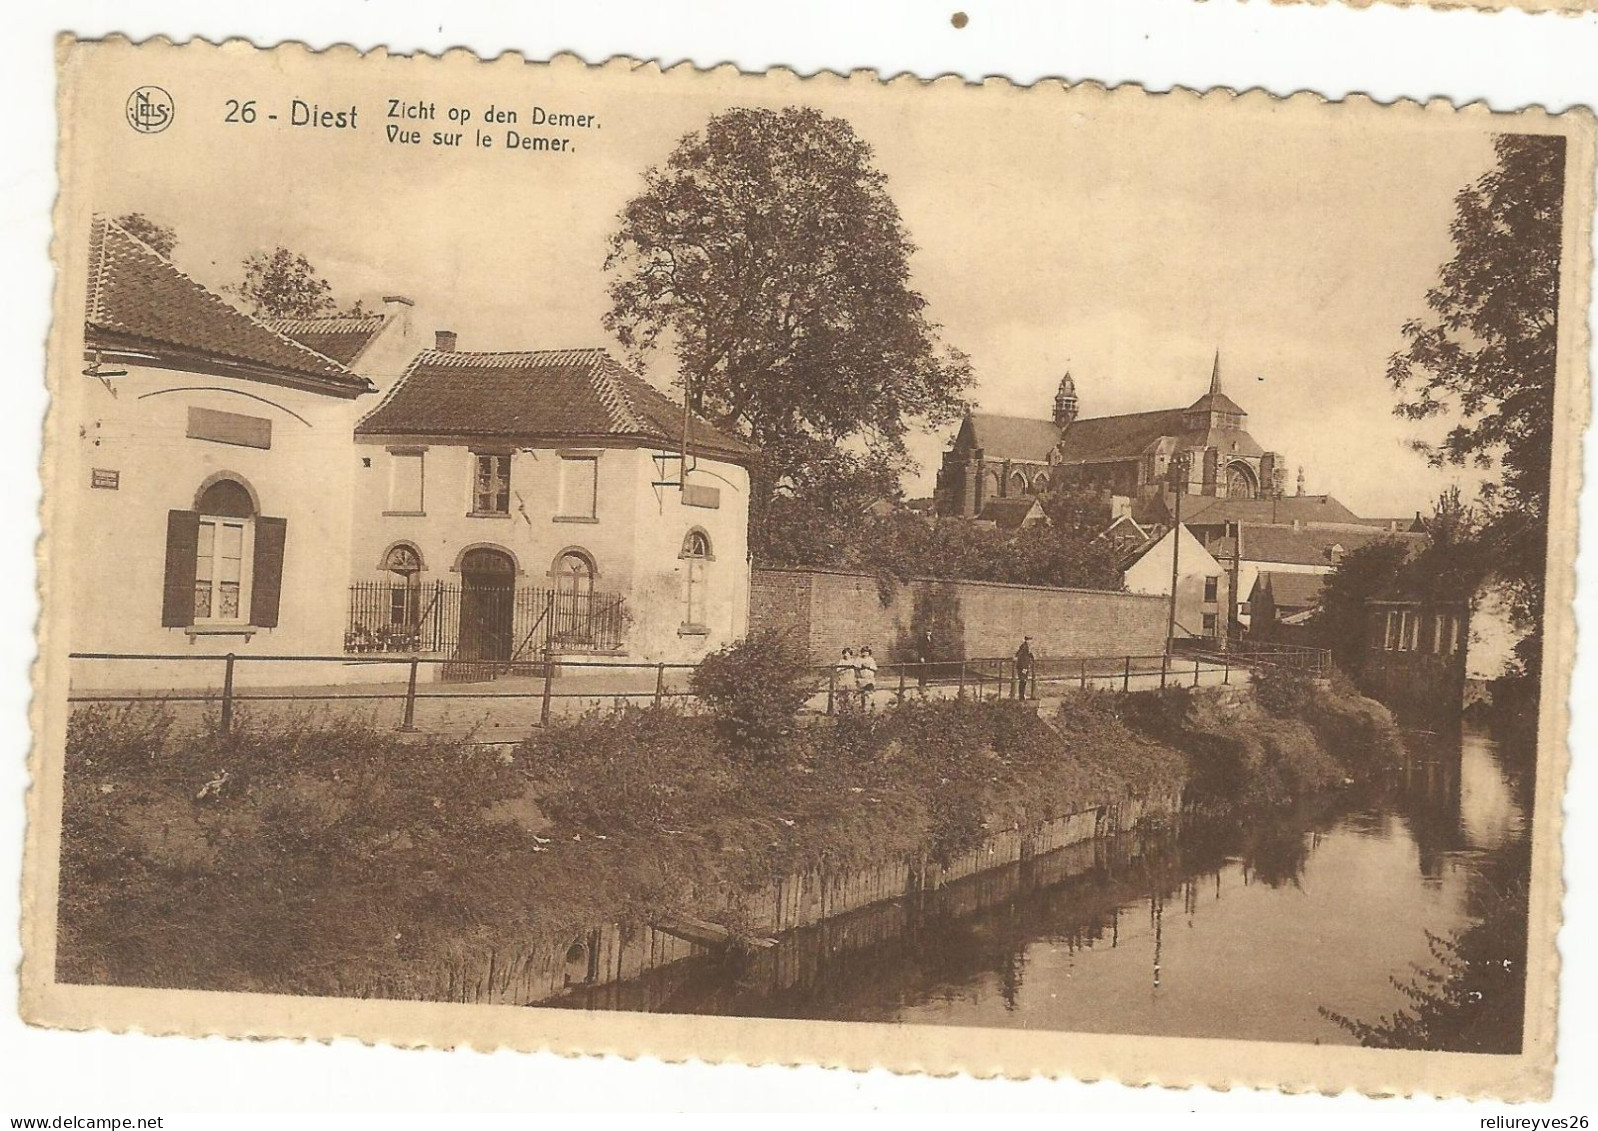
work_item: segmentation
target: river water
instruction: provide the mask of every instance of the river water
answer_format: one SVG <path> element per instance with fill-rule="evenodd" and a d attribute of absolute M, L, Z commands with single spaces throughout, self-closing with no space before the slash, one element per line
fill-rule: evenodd
<path fill-rule="evenodd" d="M 778 947 L 739 958 L 707 956 L 669 964 L 631 982 L 575 989 L 553 1004 L 590 1008 L 1338 1043 L 1354 1042 L 1321 1008 L 1370 1022 L 1407 1004 L 1393 978 L 1408 979 L 1412 964 L 1432 966 L 1427 932 L 1445 936 L 1475 924 L 1483 886 L 1503 883 L 1506 861 L 1522 859 L 1529 834 L 1530 756 L 1500 749 L 1486 734 L 1467 728 L 1457 736 L 1407 735 L 1410 757 L 1394 780 L 1307 804 L 1293 812 L 1202 822 L 1083 844 L 784 936 Z"/>

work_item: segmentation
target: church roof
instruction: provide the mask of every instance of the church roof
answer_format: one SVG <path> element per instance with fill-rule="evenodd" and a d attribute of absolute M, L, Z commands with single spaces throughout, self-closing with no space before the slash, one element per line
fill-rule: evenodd
<path fill-rule="evenodd" d="M 1223 392 L 1213 391 L 1206 394 L 1193 403 L 1188 409 L 1188 413 L 1205 412 L 1213 412 L 1237 415 L 1246 415 L 1244 411 L 1239 405 Z"/>
<path fill-rule="evenodd" d="M 984 413 L 972 413 L 967 418 L 971 447 L 983 449 L 988 460 L 1017 460 L 1044 463 L 1060 438 L 1060 430 L 1052 421 Z"/>
<path fill-rule="evenodd" d="M 1066 429 L 1060 448 L 1063 463 L 1071 464 L 1135 458 L 1163 436 L 1180 436 L 1184 431 L 1181 410 L 1168 409 L 1077 420 Z"/>

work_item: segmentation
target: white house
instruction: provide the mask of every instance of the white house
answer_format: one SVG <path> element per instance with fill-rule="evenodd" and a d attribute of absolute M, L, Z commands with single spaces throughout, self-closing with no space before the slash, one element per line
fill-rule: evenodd
<path fill-rule="evenodd" d="M 756 450 L 685 411 L 600 349 L 472 353 L 456 349 L 455 334 L 440 331 L 436 348 L 419 353 L 384 398 L 355 428 L 351 473 L 354 479 L 354 533 L 350 545 L 350 616 L 344 645 L 352 652 L 417 650 L 460 660 L 509 662 L 537 657 L 544 647 L 653 661 L 691 661 L 743 634 L 747 627 L 749 467 Z"/>
<path fill-rule="evenodd" d="M 62 374 L 55 406 L 63 478 L 50 485 L 60 495 L 66 536 L 57 540 L 51 583 L 70 587 L 68 640 L 74 652 L 151 654 L 186 657 L 171 661 L 77 661 L 73 684 L 89 688 L 215 686 L 221 681 L 221 662 L 192 663 L 197 657 L 341 654 L 346 617 L 344 584 L 330 583 L 328 563 L 348 560 L 351 518 L 350 428 L 373 384 L 346 365 L 233 308 L 113 221 L 98 218 L 92 225 L 86 277 L 82 372 Z M 306 681 L 306 671 L 277 663 L 251 665 L 251 683 Z M 368 327 L 368 347 L 398 322 L 385 313 Z"/>
<path fill-rule="evenodd" d="M 1229 577 L 1222 565 L 1183 524 L 1169 529 L 1134 553 L 1123 569 L 1124 584 L 1129 592 L 1169 597 L 1172 591 L 1173 549 L 1177 574 L 1175 632 L 1178 637 L 1225 638 L 1227 631 L 1226 609 L 1228 605 Z"/>

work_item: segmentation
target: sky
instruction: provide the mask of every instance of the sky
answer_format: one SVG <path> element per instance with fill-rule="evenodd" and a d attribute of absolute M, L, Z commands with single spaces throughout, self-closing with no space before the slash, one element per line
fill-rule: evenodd
<path fill-rule="evenodd" d="M 1449 254 L 1454 194 L 1493 165 L 1490 135 L 1482 118 L 1323 105 L 1317 99 L 1105 93 L 1100 90 L 796 79 L 568 66 L 545 71 L 508 59 L 475 68 L 462 58 L 372 61 L 371 66 L 293 53 L 271 59 L 217 50 L 157 67 L 179 111 L 170 130 L 137 135 L 121 119 L 123 101 L 155 63 L 106 56 L 74 107 L 73 157 L 63 175 L 71 209 L 118 214 L 136 209 L 178 229 L 177 265 L 213 288 L 236 280 L 245 254 L 283 244 L 305 254 L 344 301 L 407 294 L 423 327 L 457 330 L 462 349 L 617 347 L 604 327 L 606 241 L 647 167 L 663 162 L 679 138 L 728 105 L 809 105 L 846 118 L 869 145 L 917 248 L 911 269 L 945 340 L 970 354 L 981 410 L 1046 418 L 1061 374 L 1072 372 L 1084 417 L 1185 405 L 1204 393 L 1217 350 L 1225 389 L 1250 415 L 1250 433 L 1304 471 L 1309 492 L 1333 494 L 1362 515 L 1395 517 L 1426 509 L 1447 484 L 1474 478 L 1431 470 L 1408 444 L 1428 434 L 1393 416 L 1386 364 Z M 573 139 L 568 154 L 507 152 L 503 127 L 482 122 L 489 105 L 528 116 L 532 108 L 594 115 L 597 129 L 553 131 Z M 435 103 L 421 148 L 387 141 L 388 98 Z M 270 111 L 287 118 L 294 97 L 324 109 L 360 109 L 357 129 L 295 128 L 263 120 Z M 952 427 L 910 441 L 921 467 L 906 493 L 927 494 Z M 224 123 L 226 96 L 256 100 L 255 124 Z M 430 146 L 433 129 L 463 128 L 467 149 Z M 444 118 L 451 104 L 472 111 L 473 121 L 454 128 Z M 494 134 L 495 149 L 470 146 L 477 128 Z M 659 359 L 647 375 L 664 385 L 671 359 Z"/>

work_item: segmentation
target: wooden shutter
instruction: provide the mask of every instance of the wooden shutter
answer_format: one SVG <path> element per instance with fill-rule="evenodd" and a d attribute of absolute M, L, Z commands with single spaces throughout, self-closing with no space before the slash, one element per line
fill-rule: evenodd
<path fill-rule="evenodd" d="M 162 616 L 161 625 L 168 627 L 186 627 L 192 625 L 194 618 L 198 541 L 199 513 L 194 511 L 173 510 L 168 512 Z"/>
<path fill-rule="evenodd" d="M 260 517 L 255 520 L 255 540 L 250 618 L 251 625 L 258 627 L 275 627 L 278 623 L 286 531 L 286 518 Z"/>

